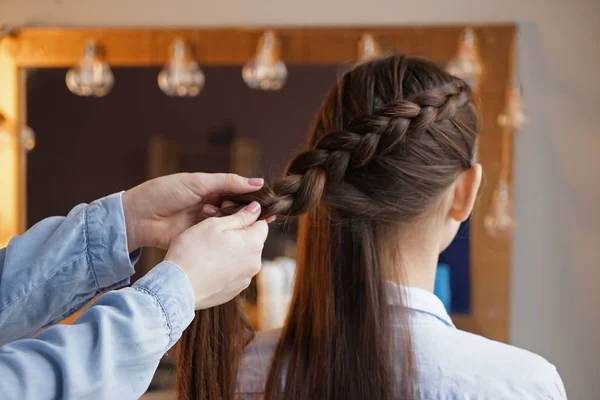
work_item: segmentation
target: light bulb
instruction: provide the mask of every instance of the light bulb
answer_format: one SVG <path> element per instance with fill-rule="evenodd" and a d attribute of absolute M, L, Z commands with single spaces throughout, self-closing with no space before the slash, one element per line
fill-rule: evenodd
<path fill-rule="evenodd" d="M 286 66 L 280 59 L 279 54 L 279 41 L 273 31 L 266 31 L 259 42 L 256 55 L 242 68 L 242 75 L 243 79 L 250 88 L 260 90 L 280 90 L 285 84 L 287 79 L 288 73 Z"/>
<path fill-rule="evenodd" d="M 464 80 L 475 92 L 478 88 L 479 82 L 483 69 L 477 46 L 477 42 L 474 32 L 470 27 L 463 32 L 457 54 L 448 64 L 446 69 L 448 73 Z"/>
<path fill-rule="evenodd" d="M 114 84 L 114 77 L 109 65 L 101 60 L 98 54 L 96 45 L 92 40 L 86 43 L 83 57 L 78 66 L 74 68 L 69 69 L 66 75 L 66 85 L 71 92 L 79 96 L 90 97 L 88 96 L 99 97 L 104 97 L 109 93 Z"/>
<path fill-rule="evenodd" d="M 494 237 L 503 238 L 509 238 L 516 225 L 513 213 L 513 199 L 508 182 L 504 179 L 500 179 L 492 195 L 492 198 L 488 215 L 484 218 L 484 224 L 489 234 Z"/>
<path fill-rule="evenodd" d="M 36 144 L 36 139 L 34 131 L 28 126 L 26 126 L 20 131 L 19 135 L 19 139 L 23 148 L 27 153 L 34 149 Z"/>
<path fill-rule="evenodd" d="M 382 52 L 379 44 L 370 33 L 365 33 L 361 38 L 358 44 L 358 61 L 361 62 L 367 61 L 381 56 Z"/>
<path fill-rule="evenodd" d="M 509 129 L 513 132 L 517 132 L 528 123 L 528 119 L 523 110 L 521 87 L 516 80 L 512 87 L 508 102 L 504 112 L 498 118 L 498 124 L 503 127 Z"/>
<path fill-rule="evenodd" d="M 205 78 L 204 74 L 197 63 L 192 59 L 189 48 L 183 40 L 178 39 L 173 42 L 172 54 L 166 66 L 160 72 L 158 76 L 158 84 L 161 89 L 166 95 L 174 97 L 195 97 L 200 93 L 204 86 L 205 82 Z"/>

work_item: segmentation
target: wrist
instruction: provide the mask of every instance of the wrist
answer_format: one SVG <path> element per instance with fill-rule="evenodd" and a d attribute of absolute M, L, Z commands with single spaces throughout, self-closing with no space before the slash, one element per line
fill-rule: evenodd
<path fill-rule="evenodd" d="M 139 240 L 139 236 L 137 232 L 138 219 L 135 214 L 135 209 L 131 206 L 131 202 L 130 195 L 129 191 L 125 191 L 122 196 L 122 204 L 125 222 L 126 233 L 128 250 L 129 253 L 132 253 L 142 247 L 143 247 Z"/>

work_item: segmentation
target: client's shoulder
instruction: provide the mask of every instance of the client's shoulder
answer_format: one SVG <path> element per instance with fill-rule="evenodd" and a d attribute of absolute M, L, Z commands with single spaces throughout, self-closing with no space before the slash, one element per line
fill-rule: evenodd
<path fill-rule="evenodd" d="M 444 335 L 438 336 L 430 331 L 421 330 L 414 336 L 423 338 L 417 340 L 417 360 L 422 389 L 435 388 L 443 392 L 456 391 L 457 398 L 508 399 L 566 399 L 563 383 L 554 365 L 536 354 L 519 348 L 459 330 L 447 329 Z"/>
<path fill-rule="evenodd" d="M 262 393 L 268 375 L 272 357 L 280 335 L 280 330 L 265 331 L 257 332 L 251 343 L 246 347 L 240 363 L 238 371 L 236 392 L 248 394 L 257 393 Z"/>

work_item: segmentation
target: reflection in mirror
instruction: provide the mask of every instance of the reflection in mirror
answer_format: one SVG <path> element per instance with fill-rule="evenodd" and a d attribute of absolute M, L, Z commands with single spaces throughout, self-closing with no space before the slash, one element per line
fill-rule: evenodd
<path fill-rule="evenodd" d="M 248 175 L 258 174 L 269 180 L 278 179 L 292 155 L 303 147 L 309 126 L 319 105 L 338 76 L 347 66 L 309 66 L 289 65 L 290 78 L 280 91 L 259 91 L 250 89 L 240 77 L 240 67 L 222 66 L 205 66 L 206 86 L 196 98 L 175 98 L 166 96 L 155 82 L 161 68 L 113 68 L 115 80 L 119 82 L 105 98 L 85 98 L 71 94 L 64 83 L 65 69 L 47 69 L 29 70 L 27 76 L 27 123 L 36 133 L 37 146 L 28 158 L 27 205 L 28 220 L 31 226 L 48 215 L 65 215 L 74 204 L 86 202 L 136 185 L 147 179 L 160 175 L 184 171 L 222 172 L 233 171 Z M 247 293 L 249 317 L 257 329 L 275 327 L 283 322 L 294 275 L 295 223 L 273 225 L 264 253 L 267 266 L 265 274 Z M 470 312 L 469 228 L 467 223 L 460 231 L 454 243 L 442 254 L 436 292 L 453 313 L 466 313 Z M 167 355 L 153 382 L 153 387 L 163 387 L 172 385 L 170 360 Z M 159 261 L 163 255 L 159 250 L 145 251 L 138 272 L 138 276 Z M 255 305 L 258 298 L 271 307 L 261 309 Z"/>

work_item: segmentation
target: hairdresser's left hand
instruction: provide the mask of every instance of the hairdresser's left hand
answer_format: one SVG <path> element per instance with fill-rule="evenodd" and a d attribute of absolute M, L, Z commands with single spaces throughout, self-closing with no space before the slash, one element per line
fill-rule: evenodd
<path fill-rule="evenodd" d="M 122 199 L 125 218 L 129 253 L 139 248 L 152 246 L 167 249 L 170 245 L 172 240 L 184 231 L 214 213 L 214 208 L 206 205 L 218 204 L 220 196 L 227 194 L 240 194 L 252 192 L 262 188 L 264 181 L 259 178 L 249 179 L 233 174 L 180 173 L 151 180 L 125 192 Z"/>

